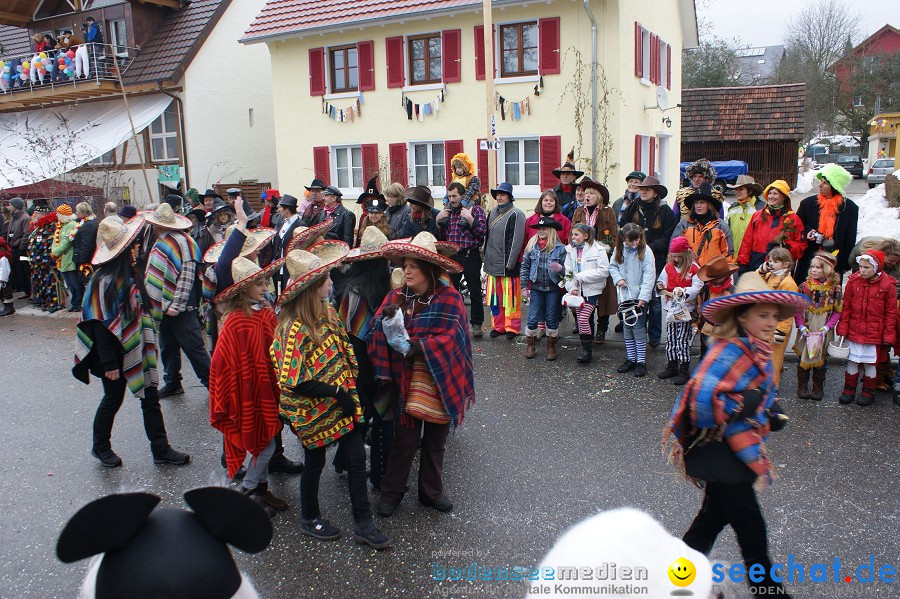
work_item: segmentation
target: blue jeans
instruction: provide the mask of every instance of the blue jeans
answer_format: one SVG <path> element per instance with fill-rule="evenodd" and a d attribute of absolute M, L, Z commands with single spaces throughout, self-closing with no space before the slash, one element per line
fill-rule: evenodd
<path fill-rule="evenodd" d="M 539 322 L 546 322 L 546 330 L 557 330 L 561 319 L 561 298 L 558 290 L 543 291 L 534 289 L 531 291 L 527 324 L 527 329 L 536 330 Z"/>
<path fill-rule="evenodd" d="M 71 307 L 80 309 L 82 305 L 84 290 L 84 279 L 82 273 L 76 269 L 77 270 L 67 271 L 61 273 L 71 295 Z"/>
<path fill-rule="evenodd" d="M 661 299 L 654 289 L 652 298 L 649 303 L 646 319 L 648 330 L 649 340 L 657 343 L 661 341 L 662 331 L 662 317 L 663 315 L 661 303 Z"/>

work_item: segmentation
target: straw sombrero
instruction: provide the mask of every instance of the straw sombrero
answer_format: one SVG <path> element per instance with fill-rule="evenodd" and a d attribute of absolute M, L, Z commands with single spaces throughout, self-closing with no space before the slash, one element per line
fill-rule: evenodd
<path fill-rule="evenodd" d="M 410 240 L 397 240 L 386 243 L 382 248 L 381 252 L 384 257 L 397 261 L 407 258 L 412 258 L 429 262 L 438 266 L 447 272 L 457 274 L 463 271 L 462 266 L 444 255 L 439 251 L 436 238 L 429 232 L 423 231 Z"/>
<path fill-rule="evenodd" d="M 460 247 L 456 244 L 451 242 L 438 240 L 435 244 L 438 253 L 445 257 L 453 257 L 460 251 Z M 399 243 L 410 243 L 413 238 L 409 237 L 392 240 Z M 395 259 L 394 262 L 402 262 L 402 257 L 399 259 Z"/>
<path fill-rule="evenodd" d="M 344 260 L 345 263 L 372 259 L 381 257 L 381 249 L 388 240 L 384 233 L 376 227 L 369 225 L 363 232 L 359 247 L 350 250 Z"/>
<path fill-rule="evenodd" d="M 232 263 L 231 270 L 234 283 L 219 293 L 214 297 L 213 301 L 217 303 L 227 300 L 246 288 L 254 282 L 275 275 L 282 266 L 284 262 L 283 258 L 274 261 L 264 268 L 260 268 L 258 264 L 244 257 L 238 257 Z"/>
<path fill-rule="evenodd" d="M 806 295 L 796 292 L 776 290 L 771 289 L 757 272 L 750 272 L 741 276 L 736 286 L 734 294 L 725 296 L 708 301 L 702 305 L 701 312 L 704 318 L 715 325 L 719 325 L 713 335 L 721 338 L 737 336 L 737 323 L 733 315 L 735 308 L 746 304 L 769 303 L 779 305 L 779 321 L 789 318 L 809 305 L 810 301 Z"/>
<path fill-rule="evenodd" d="M 99 265 L 108 262 L 115 258 L 126 248 L 130 245 L 141 230 L 144 224 L 144 216 L 138 215 L 124 222 L 118 215 L 111 215 L 102 220 L 98 227 L 98 243 L 90 264 Z"/>
<path fill-rule="evenodd" d="M 242 247 L 239 253 L 239 257 L 244 257 L 256 250 L 261 249 L 273 238 L 276 233 L 275 229 L 271 228 L 257 228 L 246 231 L 246 238 Z M 226 230 L 223 241 L 217 243 L 211 246 L 203 256 L 204 263 L 211 264 L 215 264 L 218 260 L 228 239 L 236 228 L 236 225 L 231 225 Z"/>
<path fill-rule="evenodd" d="M 311 246 L 308 250 L 298 249 L 290 251 L 285 258 L 285 265 L 290 276 L 289 283 L 277 300 L 276 306 L 282 306 L 308 287 L 329 273 L 330 269 L 338 267 L 349 251 L 348 245 L 342 241 L 328 240 Z"/>
<path fill-rule="evenodd" d="M 148 223 L 172 230 L 183 230 L 190 229 L 192 225 L 191 221 L 186 217 L 176 213 L 168 203 L 163 203 L 153 211 L 146 213 L 145 219 Z"/>
<path fill-rule="evenodd" d="M 332 224 L 332 220 L 330 218 L 320 223 L 310 227 L 298 226 L 295 230 L 291 239 L 287 246 L 286 253 L 299 249 L 308 249 L 318 237 L 323 236 L 329 231 Z"/>

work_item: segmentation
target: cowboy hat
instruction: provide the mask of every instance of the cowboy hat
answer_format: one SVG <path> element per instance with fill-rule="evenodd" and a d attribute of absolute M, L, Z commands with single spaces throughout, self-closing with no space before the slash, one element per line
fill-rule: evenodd
<path fill-rule="evenodd" d="M 358 196 L 356 203 L 359 204 L 367 203 L 369 199 L 379 200 L 383 204 L 385 203 L 385 199 L 382 193 L 379 192 L 377 184 L 377 177 L 372 177 L 367 183 L 364 192 Z"/>
<path fill-rule="evenodd" d="M 322 180 L 315 178 L 308 187 L 304 187 L 307 191 L 320 190 L 324 190 L 326 186 Z"/>
<path fill-rule="evenodd" d="M 562 225 L 552 217 L 544 215 L 541 215 L 538 221 L 530 226 L 534 229 L 543 228 L 551 228 L 557 231 L 561 231 Z"/>
<path fill-rule="evenodd" d="M 284 262 L 284 258 L 279 258 L 263 268 L 254 262 L 244 257 L 239 256 L 233 260 L 231 267 L 233 283 L 215 296 L 213 301 L 217 303 L 230 299 L 256 281 L 262 280 L 275 275 L 282 266 Z"/>
<path fill-rule="evenodd" d="M 94 254 L 90 263 L 96 266 L 110 261 L 117 257 L 120 253 L 132 243 L 144 225 L 145 217 L 138 215 L 124 222 L 118 215 L 111 215 L 101 221 L 98 227 L 98 243 Z"/>
<path fill-rule="evenodd" d="M 434 201 L 430 190 L 428 186 L 417 185 L 417 186 L 406 188 L 403 193 L 403 197 L 409 202 L 421 205 L 430 209 L 434 207 Z"/>
<path fill-rule="evenodd" d="M 145 218 L 146 222 L 169 230 L 185 230 L 192 227 L 191 221 L 186 217 L 175 213 L 171 206 L 167 203 L 162 203 L 153 211 L 147 213 Z"/>
<path fill-rule="evenodd" d="M 739 270 L 739 266 L 728 262 L 728 260 L 725 256 L 719 255 L 711 259 L 698 270 L 697 277 L 704 282 L 708 282 L 732 275 Z"/>
<path fill-rule="evenodd" d="M 198 221 L 203 221 L 206 217 L 206 212 L 202 205 L 198 205 L 186 210 L 184 214 L 186 216 L 193 214 Z"/>
<path fill-rule="evenodd" d="M 509 197 L 511 202 L 515 200 L 513 193 L 513 188 L 511 184 L 507 182 L 501 182 L 496 189 L 491 189 L 490 192 L 492 196 L 496 199 L 497 193 L 506 193 Z"/>
<path fill-rule="evenodd" d="M 651 188 L 655 190 L 661 200 L 667 196 L 668 192 L 667 188 L 663 185 L 660 182 L 656 177 L 648 176 L 641 183 L 636 186 L 640 188 Z"/>
<path fill-rule="evenodd" d="M 359 247 L 350 250 L 344 261 L 348 263 L 358 261 L 382 257 L 381 254 L 381 249 L 388 240 L 384 233 L 376 227 L 370 225 L 364 230 L 361 238 Z"/>
<path fill-rule="evenodd" d="M 462 266 L 444 255 L 439 251 L 436 238 L 429 232 L 423 231 L 410 240 L 400 240 L 390 241 L 382 246 L 381 252 L 384 257 L 396 261 L 400 261 L 405 258 L 412 258 L 429 262 L 450 273 L 457 274 L 462 272 Z"/>
<path fill-rule="evenodd" d="M 761 196 L 763 188 L 761 184 L 756 183 L 753 177 L 746 175 L 739 175 L 734 185 L 727 184 L 727 187 L 731 189 L 736 189 L 742 187 L 746 187 L 752 196 Z"/>
<path fill-rule="evenodd" d="M 690 210 L 693 210 L 693 205 L 696 200 L 703 200 L 710 204 L 710 212 L 717 213 L 722 206 L 722 202 L 712 195 L 712 188 L 710 184 L 704 181 L 701 186 L 683 200 L 684 205 Z"/>
<path fill-rule="evenodd" d="M 599 192 L 603 198 L 604 204 L 608 204 L 610 196 L 609 191 L 604 185 L 598 182 L 587 178 L 579 183 L 579 184 L 583 190 L 589 189 L 593 189 Z"/>
<path fill-rule="evenodd" d="M 331 268 L 338 267 L 347 254 L 350 248 L 344 242 L 333 240 L 327 240 L 314 245 L 307 250 L 298 249 L 290 251 L 284 261 L 290 278 L 289 283 L 277 300 L 276 306 L 282 306 L 315 282 L 328 274 Z"/>
<path fill-rule="evenodd" d="M 299 226 L 293 232 L 292 237 L 287 246 L 286 253 L 290 252 L 297 249 L 307 249 L 314 244 L 317 238 L 326 234 L 330 229 L 333 220 L 329 218 L 322 222 L 309 227 Z"/>
<path fill-rule="evenodd" d="M 244 257 L 253 252 L 262 248 L 274 237 L 276 233 L 275 229 L 269 228 L 256 228 L 245 232 L 245 240 L 238 255 Z M 203 257 L 204 263 L 212 264 L 217 263 L 227 241 L 236 229 L 236 225 L 231 225 L 226 230 L 223 240 L 209 247 Z"/>
<path fill-rule="evenodd" d="M 734 313 L 736 308 L 743 305 L 768 303 L 779 305 L 779 321 L 787 319 L 808 306 L 811 300 L 805 295 L 797 292 L 774 290 L 769 287 L 758 272 L 748 272 L 741 276 L 736 286 L 734 294 L 725 296 L 708 301 L 702 305 L 701 312 L 704 318 L 716 326 L 713 336 L 720 338 L 735 337 L 738 333 L 738 324 Z"/>
<path fill-rule="evenodd" d="M 576 178 L 581 177 L 585 172 L 577 170 L 574 164 L 574 146 L 566 157 L 566 162 L 560 167 L 552 171 L 552 174 L 558 178 L 564 173 L 574 174 Z"/>
<path fill-rule="evenodd" d="M 202 201 L 203 198 L 208 197 L 212 197 L 220 199 L 222 199 L 221 195 L 217 193 L 214 189 L 207 189 L 204 193 L 199 195 L 198 198 Z"/>

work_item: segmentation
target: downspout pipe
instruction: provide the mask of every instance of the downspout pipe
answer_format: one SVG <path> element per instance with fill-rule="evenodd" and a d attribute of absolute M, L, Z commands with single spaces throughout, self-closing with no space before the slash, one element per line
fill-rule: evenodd
<path fill-rule="evenodd" d="M 591 146 L 592 150 L 591 159 L 591 178 L 596 180 L 597 176 L 597 108 L 598 104 L 597 79 L 597 43 L 598 33 L 597 23 L 590 7 L 590 0 L 584 0 L 584 7 L 588 17 L 591 22 L 591 104 L 592 108 L 591 117 Z"/>
<path fill-rule="evenodd" d="M 176 95 L 169 92 L 163 88 L 162 83 L 157 83 L 160 92 L 172 98 L 177 103 L 178 107 L 179 123 L 181 147 L 181 159 L 179 162 L 184 169 L 185 185 L 184 189 L 185 193 L 190 189 L 189 180 L 188 157 L 187 152 L 185 131 L 184 122 L 184 105 L 182 99 Z"/>

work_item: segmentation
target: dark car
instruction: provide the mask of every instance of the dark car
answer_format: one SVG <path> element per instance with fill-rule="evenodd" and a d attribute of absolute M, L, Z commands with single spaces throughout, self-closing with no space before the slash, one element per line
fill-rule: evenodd
<path fill-rule="evenodd" d="M 849 172 L 856 178 L 862 178 L 864 174 L 864 168 L 860 155 L 840 155 L 837 161 L 837 164 Z"/>

